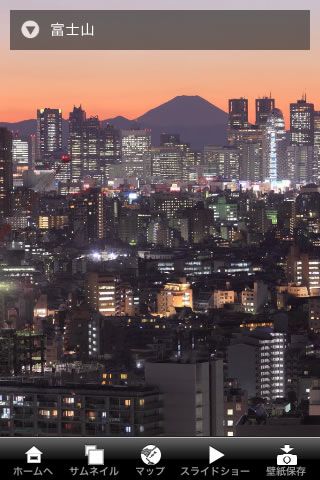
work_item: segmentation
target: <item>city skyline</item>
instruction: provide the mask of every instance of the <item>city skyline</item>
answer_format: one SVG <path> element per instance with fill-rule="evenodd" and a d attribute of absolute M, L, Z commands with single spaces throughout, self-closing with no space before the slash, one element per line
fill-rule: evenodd
<path fill-rule="evenodd" d="M 121 117 L 132 122 L 138 121 L 140 117 L 141 117 L 155 109 L 159 108 L 181 97 L 190 98 L 199 98 L 207 102 L 211 105 L 217 108 L 227 115 L 228 115 L 228 102 L 232 99 L 244 99 L 248 101 L 248 122 L 252 124 L 256 124 L 256 115 L 255 104 L 256 100 L 262 100 L 267 98 L 274 99 L 275 101 L 276 108 L 283 113 L 286 129 L 290 130 L 290 105 L 293 104 L 302 99 L 306 99 L 307 102 L 314 104 L 314 110 L 316 111 L 320 110 L 320 101 L 318 102 L 309 96 L 307 92 L 302 92 L 301 95 L 297 95 L 291 99 L 284 109 L 279 106 L 278 99 L 270 92 L 257 96 L 251 96 L 241 95 L 238 97 L 232 97 L 230 96 L 225 98 L 225 107 L 221 107 L 198 94 L 193 95 L 179 94 L 164 100 L 162 103 L 154 105 L 149 109 L 141 112 L 135 117 L 131 117 L 122 112 L 115 116 L 107 115 L 100 115 L 97 111 L 93 111 L 83 102 L 70 103 L 69 107 L 64 110 L 61 106 L 61 102 L 54 104 L 50 101 L 46 104 L 35 106 L 30 116 L 25 118 L 21 117 L 11 121 L 6 118 L 0 118 L 0 124 L 13 124 L 37 119 L 37 111 L 42 110 L 47 108 L 60 110 L 62 115 L 63 120 L 68 121 L 70 113 L 71 113 L 74 107 L 79 106 L 85 110 L 88 118 L 98 117 L 100 121 L 111 121 Z"/>

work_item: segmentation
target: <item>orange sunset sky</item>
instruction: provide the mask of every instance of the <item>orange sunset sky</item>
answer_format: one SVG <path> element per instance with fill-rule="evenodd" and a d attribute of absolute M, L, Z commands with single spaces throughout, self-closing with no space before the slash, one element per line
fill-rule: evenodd
<path fill-rule="evenodd" d="M 224 2 L 223 8 L 243 8 L 311 9 L 312 26 L 311 51 L 249 51 L 235 52 L 231 51 L 193 52 L 184 51 L 82 52 L 77 51 L 71 52 L 17 52 L 9 50 L 9 9 L 16 9 L 54 9 L 65 8 L 74 9 L 89 8 L 87 0 L 1 0 L 0 13 L 0 49 L 1 71 L 0 121 L 16 121 L 35 117 L 36 108 L 45 107 L 61 107 L 66 118 L 73 105 L 81 103 L 89 115 L 98 114 L 101 119 L 121 115 L 131 118 L 135 118 L 151 108 L 177 95 L 200 95 L 226 111 L 228 98 L 243 96 L 249 98 L 252 114 L 254 98 L 271 93 L 276 99 L 278 107 L 288 116 L 288 105 L 306 92 L 309 99 L 320 109 L 319 89 L 320 81 L 320 3 L 316 0 L 302 2 L 294 0 L 279 1 L 237 0 Z M 112 0 L 90 0 L 90 8 L 150 8 L 150 2 L 125 0 L 120 4 Z M 172 1 L 152 2 L 152 8 L 194 8 L 194 1 Z M 221 8 L 221 3 L 214 0 L 198 0 L 197 8 Z"/>

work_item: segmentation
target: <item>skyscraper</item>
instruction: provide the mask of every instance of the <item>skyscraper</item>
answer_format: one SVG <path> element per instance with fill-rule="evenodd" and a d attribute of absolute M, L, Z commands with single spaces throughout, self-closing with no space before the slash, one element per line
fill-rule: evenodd
<path fill-rule="evenodd" d="M 229 145 L 239 149 L 239 156 L 240 172 L 239 174 L 240 180 L 247 181 L 260 181 L 262 178 L 262 151 L 263 129 L 256 125 L 253 125 L 249 123 L 245 123 L 241 128 L 229 130 Z"/>
<path fill-rule="evenodd" d="M 112 175 L 112 167 L 118 163 L 120 158 L 120 138 L 119 131 L 115 129 L 112 125 L 103 126 L 97 116 L 86 118 L 86 114 L 80 105 L 79 109 L 75 106 L 69 117 L 69 152 L 71 160 L 71 178 L 73 183 L 78 183 L 86 177 L 92 177 L 98 185 L 106 185 L 108 180 Z"/>
<path fill-rule="evenodd" d="M 320 111 L 315 111 L 314 114 L 314 147 L 316 159 L 317 169 L 317 177 L 319 180 L 320 176 Z"/>
<path fill-rule="evenodd" d="M 244 123 L 248 122 L 248 100 L 244 98 L 238 99 L 229 99 L 229 128 L 241 128 L 244 124 Z"/>
<path fill-rule="evenodd" d="M 314 146 L 314 104 L 311 103 L 307 103 L 305 95 L 301 100 L 299 100 L 295 103 L 290 103 L 290 144 L 294 146 Z"/>
<path fill-rule="evenodd" d="M 288 179 L 297 184 L 305 184 L 311 182 L 318 182 L 318 168 L 316 160 L 315 150 L 316 149 L 312 146 L 303 145 L 301 146 L 294 145 L 287 148 L 287 163 Z"/>
<path fill-rule="evenodd" d="M 269 115 L 265 125 L 263 137 L 263 180 L 269 179 L 272 182 L 286 178 L 287 178 L 285 165 L 286 157 L 286 133 L 284 120 L 282 112 L 278 109 L 274 109 Z"/>
<path fill-rule="evenodd" d="M 158 180 L 181 180 L 183 176 L 183 165 L 185 158 L 182 149 L 176 146 L 163 146 L 159 147 L 152 147 L 147 155 L 149 157 L 144 160 L 147 162 L 149 158 L 151 162 L 151 176 Z"/>
<path fill-rule="evenodd" d="M 256 125 L 260 126 L 265 125 L 270 114 L 275 108 L 275 101 L 273 98 L 269 97 L 262 97 L 264 98 L 260 98 L 256 99 L 255 103 L 256 115 Z"/>
<path fill-rule="evenodd" d="M 121 151 L 121 159 L 123 172 L 124 176 L 129 177 L 135 176 L 140 178 L 144 173 L 144 164 L 143 157 L 151 149 L 151 131 L 147 129 L 141 129 L 139 130 L 122 130 Z"/>
<path fill-rule="evenodd" d="M 100 170 L 102 181 L 102 185 L 106 185 L 108 181 L 114 174 L 114 167 L 119 164 L 120 158 L 120 148 L 121 150 L 120 132 L 112 125 L 108 124 L 101 130 L 100 135 Z"/>
<path fill-rule="evenodd" d="M 71 160 L 71 182 L 78 183 L 81 179 L 83 175 L 84 153 L 85 129 L 86 116 L 86 112 L 81 107 L 74 107 L 73 111 L 69 114 L 69 152 Z"/>
<path fill-rule="evenodd" d="M 232 147 L 223 147 L 211 145 L 206 145 L 208 146 L 204 146 L 204 175 L 212 175 L 217 177 L 221 177 L 226 180 L 239 180 L 239 160 L 240 152 L 238 148 Z"/>
<path fill-rule="evenodd" d="M 34 168 L 36 164 L 37 156 L 37 135 L 35 134 L 31 134 L 28 141 L 29 145 L 29 161 L 30 167 Z"/>
<path fill-rule="evenodd" d="M 14 186 L 22 186 L 23 182 L 22 176 L 24 171 L 28 170 L 29 166 L 29 142 L 20 140 L 19 138 L 14 138 L 13 141 L 12 159 L 13 161 L 13 178 Z"/>
<path fill-rule="evenodd" d="M 12 134 L 8 129 L 0 127 L 0 221 L 5 217 L 11 215 L 11 196 L 13 184 L 12 173 Z"/>
<path fill-rule="evenodd" d="M 84 152 L 84 157 L 83 172 L 84 176 L 89 176 L 96 179 L 100 184 L 101 176 L 100 167 L 99 163 L 100 151 L 100 133 L 101 129 L 100 122 L 97 116 L 86 119 L 85 125 Z"/>
<path fill-rule="evenodd" d="M 59 109 L 44 108 L 37 111 L 37 160 L 38 166 L 42 167 L 46 165 L 51 157 L 57 150 L 61 150 L 62 146 L 62 111 Z"/>

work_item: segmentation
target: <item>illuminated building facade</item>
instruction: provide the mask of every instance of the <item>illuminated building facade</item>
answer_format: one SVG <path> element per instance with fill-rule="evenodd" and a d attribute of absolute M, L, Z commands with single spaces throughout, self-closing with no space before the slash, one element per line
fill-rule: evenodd
<path fill-rule="evenodd" d="M 62 148 L 62 111 L 59 109 L 44 108 L 37 111 L 37 163 L 39 167 L 45 166 L 54 153 Z"/>
<path fill-rule="evenodd" d="M 295 103 L 290 103 L 290 141 L 291 145 L 296 146 L 314 146 L 314 104 L 306 102 L 306 97 L 305 97 Z"/>
<path fill-rule="evenodd" d="M 232 147 L 221 147 L 212 145 L 204 146 L 204 176 L 210 176 L 221 177 L 227 180 L 239 180 L 239 176 L 240 170 L 239 171 L 240 163 L 239 165 L 240 154 L 239 149 Z"/>
<path fill-rule="evenodd" d="M 121 135 L 121 161 L 123 174 L 126 178 L 131 177 L 136 177 L 141 178 L 144 174 L 144 155 L 149 152 L 151 145 L 151 131 L 146 129 L 142 129 L 140 130 L 122 130 Z"/>
<path fill-rule="evenodd" d="M 265 124 L 263 140 L 263 180 L 267 179 L 271 182 L 275 182 L 288 177 L 284 176 L 287 174 L 285 163 L 286 157 L 286 135 L 285 124 L 282 112 L 278 109 L 274 109 L 269 115 Z"/>
<path fill-rule="evenodd" d="M 19 382 L 2 382 L 0 390 L 1 405 L 0 410 L 0 428 L 3 435 L 10 436 L 107 436 L 160 436 L 163 430 L 161 410 L 163 397 L 155 387 L 144 387 L 106 386 L 87 384 L 81 384 L 70 386 L 66 385 L 52 386 L 45 379 L 40 383 L 24 382 L 23 393 Z"/>
<path fill-rule="evenodd" d="M 12 144 L 12 149 L 13 149 L 12 153 L 13 173 L 13 186 L 15 187 L 19 186 L 23 186 L 23 172 L 29 169 L 29 142 L 16 138 L 14 138 Z"/>
<path fill-rule="evenodd" d="M 160 315 L 169 316 L 175 313 L 175 308 L 181 308 L 185 307 L 193 309 L 193 292 L 191 287 L 189 283 L 184 282 L 182 283 L 169 283 L 165 284 L 157 296 L 157 310 Z"/>
<path fill-rule="evenodd" d="M 9 216 L 11 212 L 11 197 L 13 185 L 12 168 L 12 135 L 9 130 L 0 127 L 0 220 L 2 220 L 4 216 Z"/>
<path fill-rule="evenodd" d="M 69 114 L 69 152 L 71 159 L 71 181 L 75 183 L 79 182 L 83 177 L 84 152 L 85 130 L 86 113 L 81 107 L 74 107 L 73 111 Z"/>

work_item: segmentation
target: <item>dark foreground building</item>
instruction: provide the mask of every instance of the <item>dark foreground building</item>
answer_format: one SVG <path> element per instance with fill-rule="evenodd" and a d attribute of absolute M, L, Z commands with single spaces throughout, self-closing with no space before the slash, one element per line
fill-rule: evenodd
<path fill-rule="evenodd" d="M 157 436 L 162 434 L 162 397 L 157 389 L 145 387 L 101 386 L 97 384 L 80 384 L 50 385 L 48 381 L 42 380 L 32 383 L 27 383 L 22 386 L 20 381 L 0 381 L 0 436 Z"/>

